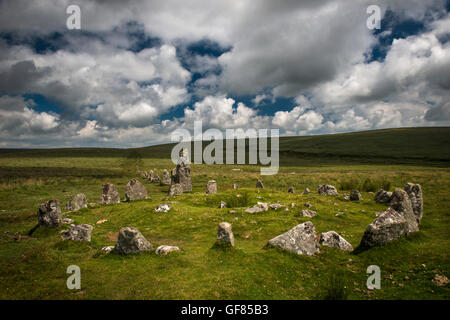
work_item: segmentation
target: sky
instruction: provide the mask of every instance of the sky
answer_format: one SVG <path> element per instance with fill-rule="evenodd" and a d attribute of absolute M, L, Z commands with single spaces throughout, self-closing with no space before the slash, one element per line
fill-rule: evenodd
<path fill-rule="evenodd" d="M 0 148 L 111 147 L 138 147 L 170 142 L 173 130 L 185 128 L 191 130 L 196 120 L 203 121 L 203 129 L 263 128 L 280 128 L 280 135 L 313 135 L 389 128 L 450 125 L 450 0 L 398 0 L 384 1 L 288 0 L 160 1 L 102 0 L 92 1 L 76 0 L 0 0 Z M 68 5 L 78 5 L 80 9 L 80 29 L 67 29 Z M 373 15 L 366 10 L 371 4 L 380 7 L 380 29 L 367 28 L 367 20 Z"/>

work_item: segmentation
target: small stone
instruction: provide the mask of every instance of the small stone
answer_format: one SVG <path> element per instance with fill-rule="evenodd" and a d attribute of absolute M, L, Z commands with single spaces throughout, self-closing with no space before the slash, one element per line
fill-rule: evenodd
<path fill-rule="evenodd" d="M 301 213 L 304 217 L 313 217 L 318 214 L 317 213 L 317 212 L 310 210 L 302 210 Z"/>
<path fill-rule="evenodd" d="M 159 205 L 157 206 L 159 207 L 155 208 L 155 212 L 166 212 L 170 211 L 171 207 L 170 205 L 166 204 L 163 204 Z"/>
<path fill-rule="evenodd" d="M 217 193 L 217 185 L 215 180 L 212 180 L 208 181 L 206 188 L 206 194 L 213 194 Z"/>
<path fill-rule="evenodd" d="M 114 248 L 114 246 L 104 246 L 106 247 L 102 247 L 101 251 L 105 252 L 106 253 L 110 253 Z"/>
<path fill-rule="evenodd" d="M 120 198 L 119 193 L 117 189 L 113 184 L 107 183 L 103 185 L 102 192 L 101 203 L 104 204 L 120 203 Z"/>
<path fill-rule="evenodd" d="M 183 192 L 183 186 L 180 184 L 171 184 L 168 194 L 170 196 L 181 195 Z"/>
<path fill-rule="evenodd" d="M 222 201 L 221 200 L 219 207 L 220 208 L 227 208 L 228 206 L 226 202 Z"/>
<path fill-rule="evenodd" d="M 65 210 L 76 211 L 82 208 L 87 208 L 87 202 L 86 197 L 85 195 L 80 193 L 72 197 L 66 205 L 65 207 L 67 209 Z"/>
<path fill-rule="evenodd" d="M 324 245 L 325 246 L 336 248 L 346 251 L 353 251 L 353 246 L 336 232 L 334 231 L 327 231 L 329 232 L 321 233 L 320 238 L 320 244 Z"/>
<path fill-rule="evenodd" d="M 338 193 L 335 187 L 331 185 L 325 184 L 323 184 L 318 186 L 318 193 L 321 195 L 328 195 L 337 196 L 338 194 Z"/>
<path fill-rule="evenodd" d="M 263 184 L 261 180 L 258 180 L 256 184 L 256 188 L 264 188 Z"/>
<path fill-rule="evenodd" d="M 108 221 L 107 219 L 104 219 L 97 221 L 96 224 L 101 224 Z"/>
<path fill-rule="evenodd" d="M 288 193 L 295 193 L 294 187 L 292 186 L 288 189 Z"/>
<path fill-rule="evenodd" d="M 268 205 L 267 203 L 259 202 L 257 204 L 250 208 L 247 208 L 245 211 L 245 212 L 250 213 L 254 213 L 266 211 L 268 210 Z"/>
<path fill-rule="evenodd" d="M 76 225 L 71 225 L 67 231 L 63 234 L 63 239 L 67 240 L 80 241 L 85 241 L 90 242 L 91 240 L 91 235 L 93 228 L 91 225 L 85 224 L 80 224 Z"/>
<path fill-rule="evenodd" d="M 153 248 L 149 241 L 134 227 L 124 227 L 120 229 L 118 237 L 114 250 L 115 253 L 122 254 L 136 254 L 151 250 Z"/>
<path fill-rule="evenodd" d="M 310 194 L 310 189 L 309 188 L 305 188 L 304 192 L 302 193 L 305 195 Z"/>
<path fill-rule="evenodd" d="M 308 208 L 311 208 L 313 206 L 309 203 L 305 203 L 304 206 Z"/>
<path fill-rule="evenodd" d="M 389 192 L 382 189 L 380 189 L 376 194 L 374 198 L 374 200 L 378 203 L 389 203 L 391 199 L 392 195 L 392 192 Z"/>
<path fill-rule="evenodd" d="M 216 240 L 216 245 L 223 246 L 234 246 L 234 237 L 231 224 L 227 222 L 221 222 L 218 227 L 218 230 Z"/>
<path fill-rule="evenodd" d="M 49 201 L 40 205 L 37 212 L 39 225 L 46 226 L 52 228 L 56 228 L 60 226 L 62 218 L 60 204 L 58 200 L 49 200 Z"/>
<path fill-rule="evenodd" d="M 363 199 L 359 191 L 357 190 L 352 190 L 350 194 L 350 200 L 352 201 L 356 201 L 363 200 Z"/>
<path fill-rule="evenodd" d="M 291 203 L 291 208 L 294 208 L 296 205 L 296 203 Z"/>
<path fill-rule="evenodd" d="M 274 210 L 277 210 L 283 207 L 284 207 L 284 206 L 278 203 L 273 203 L 275 204 L 270 204 L 269 207 L 270 208 Z"/>
<path fill-rule="evenodd" d="M 346 194 L 343 194 L 344 201 L 345 200 L 349 200 L 349 195 L 345 193 Z"/>
<path fill-rule="evenodd" d="M 437 273 L 432 281 L 435 285 L 440 286 L 446 286 L 449 282 L 449 280 L 446 276 L 442 275 L 437 275 Z"/>
<path fill-rule="evenodd" d="M 181 251 L 179 247 L 175 246 L 161 245 L 156 249 L 155 253 L 161 255 L 166 255 L 171 252 L 177 251 Z"/>
<path fill-rule="evenodd" d="M 64 218 L 63 220 L 62 218 L 62 223 L 65 224 L 69 224 L 73 223 L 73 219 L 68 218 Z"/>
<path fill-rule="evenodd" d="M 239 189 L 239 185 L 235 184 L 233 184 L 232 188 L 235 189 Z"/>
<path fill-rule="evenodd" d="M 231 214 L 235 214 L 238 212 L 235 210 L 229 210 L 228 213 Z"/>

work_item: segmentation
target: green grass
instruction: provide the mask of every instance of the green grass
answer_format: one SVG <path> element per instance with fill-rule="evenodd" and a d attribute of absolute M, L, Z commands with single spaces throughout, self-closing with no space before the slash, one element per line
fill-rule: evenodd
<path fill-rule="evenodd" d="M 66 227 L 55 229 L 39 228 L 30 238 L 25 235 L 37 222 L 36 212 L 39 204 L 50 199 L 60 199 L 62 206 L 76 193 L 85 193 L 89 202 L 97 202 L 104 182 L 116 184 L 123 199 L 127 181 L 139 175 L 130 169 L 137 162 L 141 162 L 142 170 L 156 169 L 159 173 L 174 166 L 169 159 L 145 157 L 129 157 L 130 151 L 122 151 L 122 156 L 90 150 L 90 156 L 71 155 L 66 149 L 63 156 L 44 155 L 36 150 L 34 157 L 26 152 L 1 154 L 0 164 L 0 299 L 340 299 L 450 299 L 450 287 L 438 287 L 432 281 L 436 273 L 450 277 L 450 214 L 449 209 L 450 169 L 435 163 L 393 164 L 354 162 L 320 160 L 313 163 L 298 155 L 297 162 L 287 161 L 275 176 L 260 176 L 258 166 L 234 165 L 192 165 L 193 192 L 166 199 L 168 186 L 145 183 L 151 199 L 111 205 L 98 205 L 65 215 L 78 223 L 91 223 L 94 227 L 91 243 L 64 242 L 58 233 Z M 268 240 L 305 221 L 312 221 L 318 233 L 335 230 L 356 248 L 366 227 L 375 217 L 375 212 L 384 210 L 386 206 L 372 201 L 377 188 L 391 189 L 402 186 L 407 182 L 422 183 L 424 195 L 424 215 L 419 232 L 384 246 L 353 254 L 325 247 L 315 257 L 301 256 L 265 247 Z M 179 246 L 182 250 L 162 257 L 151 253 L 133 256 L 104 255 L 100 250 L 103 246 L 114 245 L 119 228 L 133 225 L 156 247 L 163 244 Z M 233 250 L 218 250 L 213 248 L 218 224 L 223 221 L 232 223 L 236 246 Z M 278 201 L 290 209 L 250 214 L 244 212 L 245 207 L 254 205 L 258 200 L 271 203 Z M 66 268 L 73 263 L 81 267 L 81 290 L 68 290 L 66 286 Z M 367 290 L 365 284 L 367 279 L 366 268 L 373 264 L 381 266 L 381 290 Z M 341 196 L 318 196 L 316 189 L 321 182 L 336 185 Z M 345 201 L 341 195 L 355 188 L 362 190 L 363 201 Z M 303 217 L 300 213 L 308 201 L 319 214 L 312 218 Z M 205 195 L 206 183 L 212 179 L 217 180 L 218 194 Z M 169 203 L 173 209 L 167 213 L 157 213 L 153 210 L 161 203 Z M 228 213 L 229 209 L 219 209 L 220 200 L 228 202 L 235 214 Z M 262 179 L 265 189 L 255 189 L 256 179 Z M 313 191 L 308 195 L 300 194 L 307 186 Z M 289 186 L 294 186 L 296 194 L 286 193 Z M 443 146 L 441 159 L 449 161 Z M 232 189 L 232 183 L 240 185 L 240 189 Z M 107 219 L 106 223 L 96 224 L 101 219 Z M 338 211 L 345 213 L 336 217 Z"/>

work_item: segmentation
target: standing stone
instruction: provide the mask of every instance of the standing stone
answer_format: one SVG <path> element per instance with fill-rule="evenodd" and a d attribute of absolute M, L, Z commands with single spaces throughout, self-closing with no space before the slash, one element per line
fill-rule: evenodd
<path fill-rule="evenodd" d="M 382 189 L 380 189 L 376 194 L 374 198 L 374 200 L 378 203 L 389 203 L 391 199 L 392 195 L 392 192 L 389 192 Z"/>
<path fill-rule="evenodd" d="M 215 180 L 212 180 L 208 181 L 206 188 L 206 194 L 213 194 L 217 193 L 217 185 Z"/>
<path fill-rule="evenodd" d="M 226 202 L 222 201 L 221 200 L 219 208 L 227 208 L 228 206 Z"/>
<path fill-rule="evenodd" d="M 235 189 L 239 189 L 239 185 L 235 184 L 233 184 L 232 188 Z"/>
<path fill-rule="evenodd" d="M 264 188 L 263 184 L 261 180 L 258 180 L 256 184 L 256 188 Z"/>
<path fill-rule="evenodd" d="M 49 200 L 49 201 L 40 205 L 37 212 L 39 225 L 46 226 L 52 228 L 58 228 L 61 224 L 61 217 L 62 219 L 60 204 L 58 200 Z"/>
<path fill-rule="evenodd" d="M 363 199 L 359 191 L 357 190 L 352 190 L 350 194 L 350 200 L 352 201 L 356 201 L 363 200 Z"/>
<path fill-rule="evenodd" d="M 127 184 L 125 188 L 125 193 L 126 201 L 131 201 L 145 199 L 147 196 L 147 191 L 144 185 L 136 179 L 131 179 Z"/>
<path fill-rule="evenodd" d="M 294 187 L 292 186 L 288 189 L 288 193 L 294 193 L 295 191 L 294 192 Z"/>
<path fill-rule="evenodd" d="M 143 252 L 154 249 L 150 243 L 136 228 L 132 227 L 124 227 L 120 229 L 118 237 L 114 250 L 115 253 L 122 254 L 135 254 Z"/>
<path fill-rule="evenodd" d="M 352 245 L 337 233 L 334 231 L 329 231 L 325 233 L 321 233 L 319 243 L 325 246 L 326 246 L 340 249 L 346 251 L 353 251 L 353 249 Z"/>
<path fill-rule="evenodd" d="M 117 189 L 113 184 L 108 183 L 103 185 L 101 201 L 102 204 L 120 203 L 120 198 L 119 193 Z"/>
<path fill-rule="evenodd" d="M 417 184 L 407 183 L 404 188 L 408 195 L 411 201 L 412 208 L 414 213 L 415 214 L 417 223 L 419 224 L 423 216 L 423 200 L 422 189 L 420 184 Z"/>
<path fill-rule="evenodd" d="M 162 178 L 160 182 L 160 185 L 169 185 L 171 184 L 171 180 L 168 172 L 165 168 L 162 174 Z"/>
<path fill-rule="evenodd" d="M 231 247 L 234 246 L 234 237 L 231 224 L 227 222 L 221 222 L 218 227 L 218 230 L 216 240 L 216 246 L 227 246 Z"/>
<path fill-rule="evenodd" d="M 94 227 L 88 224 L 80 224 L 76 225 L 72 224 L 69 228 L 63 235 L 63 239 L 67 240 L 80 241 L 85 241 L 90 242 L 91 240 L 91 235 L 93 228 Z"/>
<path fill-rule="evenodd" d="M 160 178 L 158 173 L 156 173 L 154 178 L 152 182 L 156 183 L 160 183 Z"/>
<path fill-rule="evenodd" d="M 360 247 L 364 248 L 368 248 L 376 246 L 381 246 L 386 244 L 407 234 L 409 229 L 408 223 L 403 215 L 391 208 L 389 208 L 377 217 L 366 229 L 360 243 Z"/>
<path fill-rule="evenodd" d="M 391 200 L 390 207 L 401 214 L 404 217 L 408 224 L 408 233 L 415 232 L 419 230 L 417 220 L 412 208 L 411 201 L 407 193 L 403 190 L 399 188 L 396 188 L 392 196 Z"/>
<path fill-rule="evenodd" d="M 170 196 L 181 195 L 183 192 L 183 186 L 181 184 L 177 183 L 178 184 L 171 184 L 170 188 L 169 189 L 168 195 Z"/>
<path fill-rule="evenodd" d="M 328 195 L 337 196 L 338 194 L 338 193 L 335 187 L 331 185 L 323 184 L 318 186 L 318 193 L 321 195 Z"/>
<path fill-rule="evenodd" d="M 177 167 L 172 171 L 171 184 L 181 184 L 183 188 L 183 192 L 192 191 L 192 185 L 190 173 L 190 162 L 188 153 L 187 149 L 183 148 L 185 149 L 180 150 L 178 162 Z"/>
<path fill-rule="evenodd" d="M 75 211 L 76 211 L 82 208 L 87 208 L 87 203 L 86 196 L 83 194 L 78 194 L 74 196 L 73 196 L 65 206 L 66 210 Z"/>
<path fill-rule="evenodd" d="M 154 173 L 153 170 L 149 170 L 151 171 L 148 173 L 147 179 L 148 177 L 148 182 L 151 182 L 149 183 L 153 182 L 154 177 Z"/>
<path fill-rule="evenodd" d="M 267 247 L 277 247 L 281 249 L 301 255 L 313 255 L 321 250 L 320 249 L 319 243 L 315 229 L 315 228 L 312 222 L 309 221 L 298 225 L 286 232 L 268 241 Z"/>

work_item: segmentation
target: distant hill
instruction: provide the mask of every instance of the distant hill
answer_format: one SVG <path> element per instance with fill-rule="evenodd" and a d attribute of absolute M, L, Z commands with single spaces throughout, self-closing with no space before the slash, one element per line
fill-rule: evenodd
<path fill-rule="evenodd" d="M 446 166 L 450 164 L 450 127 L 425 127 L 421 128 L 399 128 L 347 133 L 296 137 L 280 137 L 280 157 L 281 163 L 294 163 L 300 160 L 304 161 L 339 162 L 387 163 L 434 164 Z M 52 149 L 0 149 L 0 157 L 125 157 L 132 152 L 137 151 L 142 158 L 169 158 L 174 144 L 163 144 L 149 147 L 126 149 L 102 148 L 74 148 Z M 206 146 L 209 142 L 204 142 L 202 146 Z"/>

